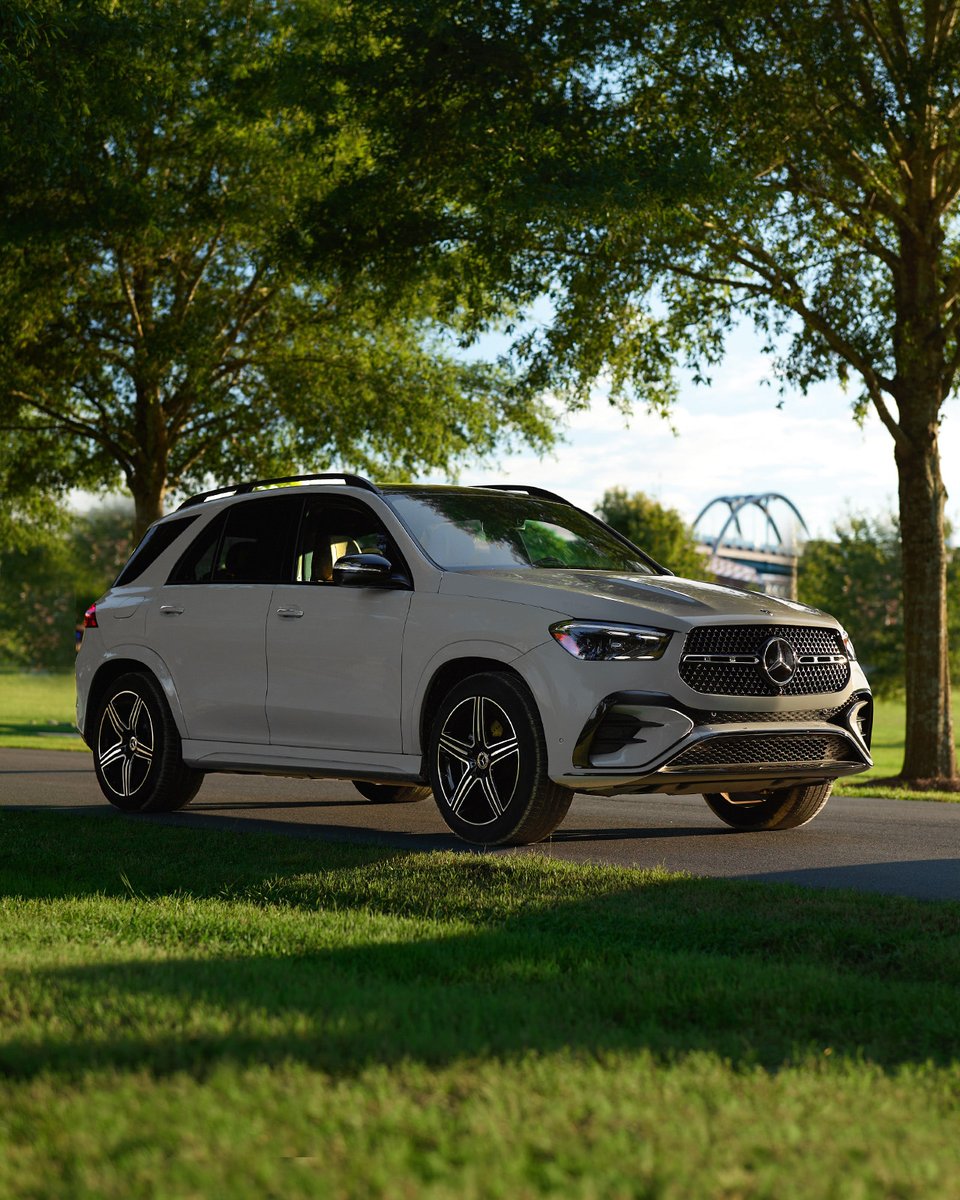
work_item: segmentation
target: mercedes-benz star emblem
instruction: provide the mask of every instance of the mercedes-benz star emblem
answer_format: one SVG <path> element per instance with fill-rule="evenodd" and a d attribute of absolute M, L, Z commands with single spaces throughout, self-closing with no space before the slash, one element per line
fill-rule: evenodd
<path fill-rule="evenodd" d="M 773 637 L 766 642 L 762 650 L 761 661 L 763 671 L 772 684 L 778 687 L 782 687 L 789 683 L 797 670 L 797 655 L 791 644 L 781 637 Z"/>

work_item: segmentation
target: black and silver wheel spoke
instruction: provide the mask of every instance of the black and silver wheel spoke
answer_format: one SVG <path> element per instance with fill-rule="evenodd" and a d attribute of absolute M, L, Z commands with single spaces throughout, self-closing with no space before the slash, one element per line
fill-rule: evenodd
<path fill-rule="evenodd" d="M 448 800 L 451 811 L 458 815 L 461 807 L 468 794 L 478 781 L 477 776 L 469 766 L 461 776 Z"/>
<path fill-rule="evenodd" d="M 126 731 L 125 724 L 120 717 L 116 709 L 113 700 L 106 707 L 105 714 L 118 737 L 122 739 Z"/>
<path fill-rule="evenodd" d="M 491 765 L 499 763 L 504 761 L 512 756 L 519 758 L 519 740 L 515 737 L 511 737 L 492 744 L 487 747 L 490 758 Z"/>
<path fill-rule="evenodd" d="M 469 764 L 471 747 L 445 732 L 440 735 L 439 743 L 440 749 L 450 756 L 465 764 Z"/>
<path fill-rule="evenodd" d="M 102 769 L 107 767 L 116 761 L 122 758 L 124 753 L 124 743 L 120 741 L 100 752 L 99 762 Z"/>
<path fill-rule="evenodd" d="M 484 774 L 480 781 L 485 795 L 495 816 L 502 816 L 503 808 L 495 784 L 490 774 Z"/>

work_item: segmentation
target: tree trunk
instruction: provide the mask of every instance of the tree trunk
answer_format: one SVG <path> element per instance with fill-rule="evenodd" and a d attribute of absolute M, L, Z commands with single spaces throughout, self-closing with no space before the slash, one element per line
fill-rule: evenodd
<path fill-rule="evenodd" d="M 134 540 L 135 544 L 139 543 L 149 526 L 164 515 L 163 508 L 165 481 L 162 476 L 145 478 L 138 477 L 129 481 L 131 492 L 135 502 Z"/>
<path fill-rule="evenodd" d="M 907 446 L 897 442 L 896 455 L 899 479 L 906 695 L 906 738 L 902 776 L 906 779 L 954 779 L 957 775 L 957 758 L 953 739 L 947 629 L 946 580 L 947 554 L 944 533 L 944 510 L 946 490 L 943 484 L 935 421 L 924 430 L 915 432 Z"/>

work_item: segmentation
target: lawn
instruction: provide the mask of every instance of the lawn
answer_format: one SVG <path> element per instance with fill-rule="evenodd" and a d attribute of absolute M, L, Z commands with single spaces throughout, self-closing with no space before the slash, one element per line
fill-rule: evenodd
<path fill-rule="evenodd" d="M 685 1197 L 957 1197 L 960 1169 L 960 906 L 561 864 L 547 858 L 426 855 L 251 834 L 190 830 L 122 818 L 0 811 L 0 1195 L 127 1198 L 144 1196 Z"/>
<path fill-rule="evenodd" d="M 0 670 L 0 747 L 87 750 L 75 729 L 75 682 L 73 674 L 22 673 Z"/>

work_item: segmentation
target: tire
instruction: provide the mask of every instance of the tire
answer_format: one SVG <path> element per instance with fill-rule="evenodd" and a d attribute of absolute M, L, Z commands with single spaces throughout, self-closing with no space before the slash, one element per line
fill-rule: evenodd
<path fill-rule="evenodd" d="M 736 829 L 761 831 L 797 828 L 811 821 L 825 806 L 831 793 L 833 781 L 827 783 L 776 789 L 758 793 L 755 803 L 731 803 L 727 793 L 704 794 L 704 799 L 713 812 L 727 824 Z"/>
<path fill-rule="evenodd" d="M 99 703 L 94 720 L 94 765 L 100 789 L 110 803 L 125 812 L 168 812 L 178 810 L 190 802 L 199 789 L 205 773 L 184 765 L 181 754 L 181 741 L 168 704 L 154 676 L 133 671 L 113 681 Z"/>
<path fill-rule="evenodd" d="M 485 672 L 462 681 L 444 698 L 432 722 L 428 749 L 429 777 L 439 812 L 451 830 L 464 840 L 475 845 L 519 845 L 537 842 L 550 836 L 567 813 L 574 793 L 551 782 L 546 772 L 547 757 L 543 731 L 535 701 L 524 683 L 511 675 Z"/>
<path fill-rule="evenodd" d="M 374 803 L 407 803 L 418 802 L 429 798 L 432 794 L 431 789 L 426 786 L 399 785 L 384 783 L 376 783 L 359 780 L 354 780 L 353 785 L 360 795 Z"/>

